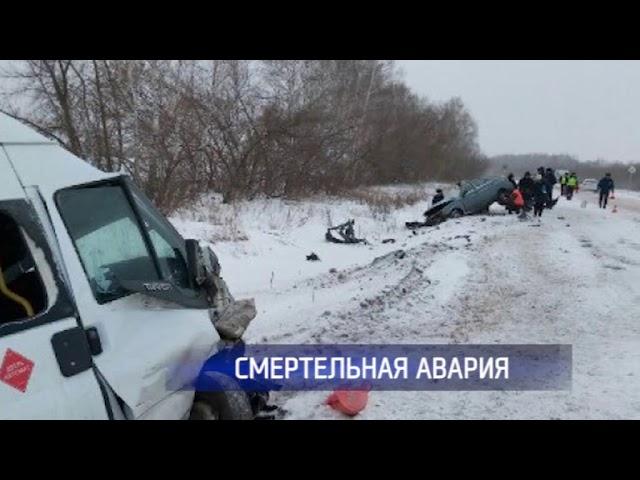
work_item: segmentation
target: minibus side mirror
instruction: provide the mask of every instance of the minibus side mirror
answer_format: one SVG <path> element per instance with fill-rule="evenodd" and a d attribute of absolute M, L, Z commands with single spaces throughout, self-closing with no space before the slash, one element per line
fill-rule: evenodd
<path fill-rule="evenodd" d="M 185 241 L 187 257 L 187 266 L 193 287 L 197 289 L 201 287 L 210 288 L 214 286 L 215 282 L 214 278 L 220 275 L 220 265 L 217 257 L 210 247 L 203 248 L 197 240 L 189 239 Z"/>
<path fill-rule="evenodd" d="M 206 279 L 206 272 L 203 260 L 203 251 L 198 241 L 194 239 L 187 239 L 185 242 L 185 246 L 187 258 L 187 268 L 189 273 L 189 277 L 192 288 L 196 289 L 204 283 Z"/>

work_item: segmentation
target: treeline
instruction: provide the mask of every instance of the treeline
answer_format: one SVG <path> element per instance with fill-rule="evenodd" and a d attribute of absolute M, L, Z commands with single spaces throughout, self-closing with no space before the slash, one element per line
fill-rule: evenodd
<path fill-rule="evenodd" d="M 640 189 L 640 180 L 637 173 L 631 177 L 628 172 L 629 164 L 619 162 L 593 161 L 581 161 L 570 155 L 558 155 L 535 153 L 530 154 L 508 155 L 502 155 L 490 157 L 490 165 L 489 172 L 497 174 L 507 172 L 512 172 L 519 178 L 526 170 L 534 173 L 538 167 L 542 166 L 557 169 L 564 169 L 576 172 L 580 180 L 587 178 L 601 179 L 606 172 L 611 173 L 618 187 L 632 189 Z"/>
<path fill-rule="evenodd" d="M 431 180 L 452 180 L 479 175 L 488 166 L 477 145 L 477 126 L 459 98 L 443 103 L 433 103 L 412 93 L 399 76 L 393 62 L 368 60 L 204 61 L 174 61 L 40 60 L 20 62 L 4 75 L 11 77 L 14 88 L 4 100 L 3 109 L 56 139 L 66 148 L 105 171 L 124 171 L 129 173 L 163 211 L 170 212 L 208 191 L 222 192 L 225 201 L 254 198 L 259 195 L 292 197 L 321 192 L 332 193 L 362 185 Z"/>

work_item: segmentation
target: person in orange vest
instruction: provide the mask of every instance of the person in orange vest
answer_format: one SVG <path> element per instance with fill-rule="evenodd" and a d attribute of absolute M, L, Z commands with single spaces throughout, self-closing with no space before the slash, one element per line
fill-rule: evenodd
<path fill-rule="evenodd" d="M 579 188 L 578 179 L 576 173 L 572 172 L 567 180 L 565 187 L 565 195 L 567 200 L 571 200 L 573 196 L 574 192 L 577 192 Z"/>
<path fill-rule="evenodd" d="M 517 187 L 512 192 L 510 196 L 511 201 L 507 208 L 509 214 L 512 214 L 514 211 L 516 214 L 520 213 L 520 210 L 524 208 L 525 203 L 524 202 L 524 198 L 521 192 Z"/>

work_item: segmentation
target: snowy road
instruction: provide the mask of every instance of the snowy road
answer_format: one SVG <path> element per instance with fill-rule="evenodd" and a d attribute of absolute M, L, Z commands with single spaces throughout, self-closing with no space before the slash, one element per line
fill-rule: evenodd
<path fill-rule="evenodd" d="M 290 343 L 568 343 L 573 345 L 573 390 L 564 392 L 371 392 L 369 406 L 358 418 L 372 419 L 455 418 L 640 418 L 640 199 L 630 194 L 613 203 L 620 204 L 618 213 L 598 209 L 593 193 L 580 193 L 570 202 L 562 199 L 553 211 L 545 211 L 541 224 L 534 221 L 521 222 L 497 208 L 494 215 L 469 217 L 428 229 L 415 236 L 400 227 L 387 235 L 397 238 L 395 245 L 357 246 L 323 246 L 322 264 L 304 269 L 272 288 L 244 288 L 239 272 L 247 257 L 222 249 L 221 258 L 233 291 L 256 297 L 260 314 L 246 335 L 249 342 Z M 284 392 L 275 394 L 273 400 L 287 411 L 285 418 L 344 418 L 323 404 L 326 392 Z M 279 271 L 293 268 L 290 262 L 279 261 L 268 266 L 272 278 L 284 276 Z M 282 242 L 283 254 L 270 247 L 272 257 L 300 255 L 289 241 Z M 406 255 L 400 259 L 392 252 L 402 247 Z"/>

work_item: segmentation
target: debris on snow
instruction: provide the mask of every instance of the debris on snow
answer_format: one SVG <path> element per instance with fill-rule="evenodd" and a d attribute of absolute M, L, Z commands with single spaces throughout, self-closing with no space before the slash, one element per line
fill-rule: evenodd
<path fill-rule="evenodd" d="M 325 236 L 326 240 L 333 243 L 348 244 L 367 243 L 366 239 L 360 239 L 355 236 L 354 226 L 355 220 L 352 219 L 342 224 L 333 227 L 329 227 L 326 232 Z M 341 238 L 336 237 L 331 233 L 335 231 Z"/>

